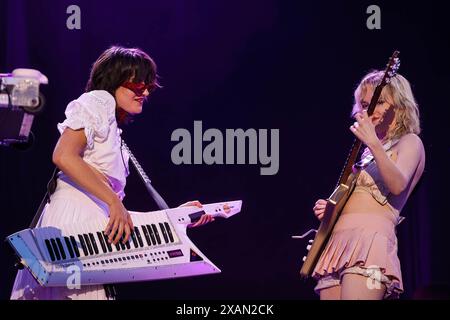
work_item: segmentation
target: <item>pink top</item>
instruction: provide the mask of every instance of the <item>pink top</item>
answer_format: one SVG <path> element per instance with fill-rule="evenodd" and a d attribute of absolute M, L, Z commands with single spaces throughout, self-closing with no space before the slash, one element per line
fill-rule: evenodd
<path fill-rule="evenodd" d="M 398 224 L 405 218 L 399 215 L 402 207 L 398 202 L 398 196 L 391 194 L 388 188 L 385 184 L 382 178 L 373 156 L 367 147 L 364 153 L 363 153 L 361 162 L 363 166 L 357 180 L 354 192 L 368 192 L 382 206 L 388 206 L 394 215 L 394 224 Z M 396 152 L 393 147 L 397 144 L 399 140 L 393 140 L 383 145 L 385 151 L 389 158 L 393 159 Z"/>
<path fill-rule="evenodd" d="M 56 126 L 61 134 L 68 127 L 74 130 L 83 129 L 87 140 L 87 145 L 84 151 L 83 160 L 106 176 L 109 181 L 112 188 L 122 200 L 125 196 L 124 190 L 126 183 L 126 178 L 129 173 L 129 155 L 124 148 L 121 148 L 121 134 L 122 130 L 118 128 L 117 122 L 115 116 L 116 103 L 114 98 L 109 92 L 102 90 L 95 90 L 83 94 L 77 99 L 70 102 L 65 111 L 66 119 Z"/>

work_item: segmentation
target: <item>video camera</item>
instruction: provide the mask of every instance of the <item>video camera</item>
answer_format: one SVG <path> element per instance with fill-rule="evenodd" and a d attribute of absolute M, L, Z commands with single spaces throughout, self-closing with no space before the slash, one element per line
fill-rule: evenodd
<path fill-rule="evenodd" d="M 48 84 L 48 78 L 37 70 L 31 69 L 16 69 L 11 73 L 0 73 L 0 145 L 8 146 L 13 145 L 15 146 L 31 144 L 33 137 L 31 128 L 35 115 L 41 111 L 45 104 L 45 99 L 39 89 L 40 84 Z"/>

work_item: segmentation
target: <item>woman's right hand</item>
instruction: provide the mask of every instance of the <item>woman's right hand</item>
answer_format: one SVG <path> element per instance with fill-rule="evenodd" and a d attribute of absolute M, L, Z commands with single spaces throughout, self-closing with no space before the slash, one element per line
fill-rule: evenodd
<path fill-rule="evenodd" d="M 314 213 L 319 220 L 320 221 L 322 221 L 325 210 L 325 206 L 326 208 L 327 201 L 323 199 L 318 199 L 320 200 L 317 200 L 314 207 L 313 208 Z"/>
<path fill-rule="evenodd" d="M 123 243 L 125 244 L 129 239 L 131 233 L 134 228 L 132 220 L 128 212 L 120 200 L 116 200 L 109 207 L 110 218 L 107 226 L 105 230 L 106 235 L 108 235 L 108 241 L 116 245 L 120 240 L 123 235 Z"/>

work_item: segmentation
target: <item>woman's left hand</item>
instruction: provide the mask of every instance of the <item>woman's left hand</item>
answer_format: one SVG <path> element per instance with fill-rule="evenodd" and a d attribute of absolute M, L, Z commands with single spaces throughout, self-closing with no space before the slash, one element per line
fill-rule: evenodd
<path fill-rule="evenodd" d="M 188 225 L 188 227 L 197 227 L 206 224 L 215 220 L 211 215 L 205 214 L 203 215 L 202 215 L 198 221 L 193 224 Z M 197 200 L 194 201 L 190 201 L 183 204 L 178 207 L 191 206 L 195 206 L 199 208 L 201 208 L 203 207 L 201 203 Z"/>
<path fill-rule="evenodd" d="M 369 117 L 366 110 L 361 113 L 356 113 L 355 117 L 357 121 L 350 127 L 350 129 L 356 137 L 360 140 L 367 146 L 370 148 L 374 146 L 378 143 L 380 143 L 375 130 L 375 126 L 372 121 Z"/>

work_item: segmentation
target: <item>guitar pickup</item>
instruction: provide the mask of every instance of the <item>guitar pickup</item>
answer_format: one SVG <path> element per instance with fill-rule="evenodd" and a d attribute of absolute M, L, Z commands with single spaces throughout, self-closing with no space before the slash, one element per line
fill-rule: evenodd
<path fill-rule="evenodd" d="M 328 201 L 329 201 L 334 205 L 346 194 L 350 187 L 344 184 L 340 184 L 333 192 L 329 198 Z"/>

